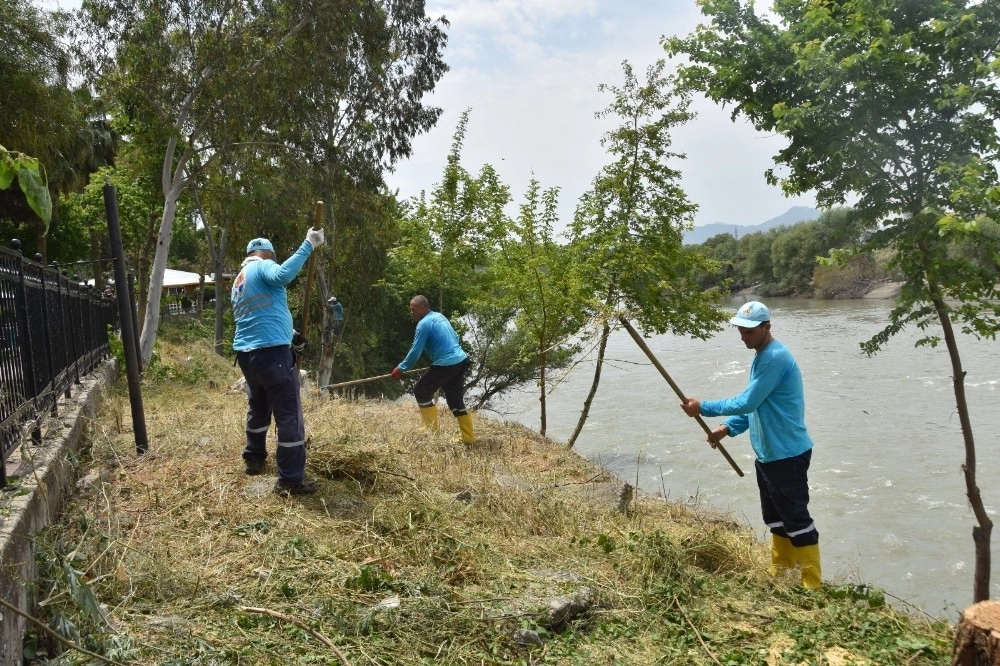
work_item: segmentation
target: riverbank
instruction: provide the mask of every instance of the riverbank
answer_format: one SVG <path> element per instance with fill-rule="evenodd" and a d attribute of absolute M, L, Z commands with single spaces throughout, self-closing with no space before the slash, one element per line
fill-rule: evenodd
<path fill-rule="evenodd" d="M 903 283 L 899 281 L 881 280 L 856 286 L 853 290 L 848 292 L 839 298 L 853 298 L 887 300 L 894 300 L 899 296 Z M 750 299 L 759 298 L 760 285 L 756 285 L 737 291 L 734 295 Z M 810 296 L 798 296 L 805 298 L 813 298 Z"/>
<path fill-rule="evenodd" d="M 807 594 L 792 576 L 773 580 L 767 572 L 768 554 L 750 530 L 718 515 L 653 496 L 634 496 L 615 476 L 522 426 L 475 417 L 477 445 L 454 444 L 458 428 L 443 408 L 441 434 L 422 433 L 412 404 L 308 397 L 304 405 L 310 437 L 309 473 L 320 481 L 318 494 L 294 500 L 272 495 L 273 467 L 260 477 L 244 476 L 239 458 L 246 398 L 231 387 L 239 372 L 204 345 L 174 346 L 163 336 L 159 365 L 147 371 L 143 390 L 151 451 L 136 459 L 123 382 L 115 387 L 91 429 L 89 458 L 81 471 L 88 482 L 59 525 L 37 545 L 47 566 L 45 621 L 79 628 L 89 648 L 122 663 L 227 663 L 476 664 L 581 663 L 940 664 L 950 654 L 951 625 L 901 614 L 886 606 L 879 591 L 862 586 L 834 587 Z"/>

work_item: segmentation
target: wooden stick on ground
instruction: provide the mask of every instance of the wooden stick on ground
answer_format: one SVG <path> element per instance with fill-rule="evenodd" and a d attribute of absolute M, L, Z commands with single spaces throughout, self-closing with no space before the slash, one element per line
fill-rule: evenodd
<path fill-rule="evenodd" d="M 297 618 L 274 611 L 266 608 L 256 607 L 240 607 L 240 610 L 249 613 L 254 613 L 266 615 L 285 621 L 307 632 L 332 650 L 345 666 L 351 666 L 350 662 L 342 652 L 326 637 L 321 633 L 311 628 L 305 623 Z"/>

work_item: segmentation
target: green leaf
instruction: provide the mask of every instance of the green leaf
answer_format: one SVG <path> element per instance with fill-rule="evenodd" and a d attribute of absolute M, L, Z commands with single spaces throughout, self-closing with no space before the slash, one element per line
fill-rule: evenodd
<path fill-rule="evenodd" d="M 37 166 L 34 169 L 22 166 L 18 171 L 18 179 L 21 189 L 24 193 L 31 208 L 46 224 L 44 233 L 47 233 L 52 211 L 52 203 L 48 189 Z"/>
<path fill-rule="evenodd" d="M 0 159 L 0 190 L 4 190 L 10 187 L 15 173 L 14 165 L 9 159 Z"/>

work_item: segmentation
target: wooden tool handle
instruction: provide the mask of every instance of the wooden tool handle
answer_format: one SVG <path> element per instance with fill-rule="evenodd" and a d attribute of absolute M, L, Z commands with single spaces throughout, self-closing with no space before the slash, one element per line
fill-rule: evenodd
<path fill-rule="evenodd" d="M 682 401 L 688 399 L 653 354 L 640 335 L 623 316 L 619 320 L 630 335 Z M 712 431 L 700 416 L 695 416 L 696 420 L 720 452 L 740 477 L 744 477 L 744 473 L 728 453 L 723 445 L 714 435 Z"/>

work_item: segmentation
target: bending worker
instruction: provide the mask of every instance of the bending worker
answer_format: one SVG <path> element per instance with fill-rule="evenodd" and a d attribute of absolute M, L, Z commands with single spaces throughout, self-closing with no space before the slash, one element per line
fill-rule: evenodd
<path fill-rule="evenodd" d="M 459 337 L 447 318 L 442 314 L 431 310 L 428 299 L 421 294 L 412 298 L 409 304 L 409 311 L 417 324 L 412 345 L 405 358 L 390 372 L 394 378 L 401 378 L 403 372 L 411 368 L 425 351 L 430 358 L 431 366 L 419 379 L 414 386 L 414 393 L 425 427 L 432 431 L 438 431 L 438 415 L 433 396 L 438 389 L 443 389 L 448 405 L 459 424 L 462 440 L 466 445 L 474 442 L 472 419 L 466 409 L 464 401 L 464 377 L 468 364 L 468 357 L 461 347 Z"/>
<path fill-rule="evenodd" d="M 273 415 L 277 431 L 277 448 L 275 456 L 278 478 L 273 492 L 300 495 L 314 493 L 318 487 L 314 480 L 305 479 L 305 432 L 295 351 L 300 352 L 306 341 L 293 331 L 292 317 L 287 302 L 286 285 L 296 277 L 315 248 L 324 242 L 323 229 L 310 229 L 296 252 L 279 265 L 271 242 L 265 238 L 254 239 L 247 245 L 247 257 L 233 283 L 231 295 L 236 330 L 233 344 L 237 362 L 246 380 L 249 404 L 246 421 L 246 441 L 243 456 L 246 474 L 257 475 L 263 472 L 267 455 L 266 439 Z"/>
<path fill-rule="evenodd" d="M 772 533 L 771 556 L 773 575 L 800 564 L 802 586 L 812 589 L 822 587 L 818 532 L 809 513 L 808 473 L 813 445 L 804 422 L 804 398 L 802 377 L 798 365 L 788 349 L 771 335 L 770 313 L 764 304 L 753 300 L 740 307 L 730 323 L 736 326 L 746 347 L 755 351 L 747 388 L 741 395 L 721 400 L 703 401 L 688 397 L 680 406 L 688 416 L 728 416 L 724 423 L 713 430 L 709 443 L 713 445 L 727 435 L 734 437 L 749 429 L 751 445 L 756 455 L 755 466 L 763 519 Z"/>

